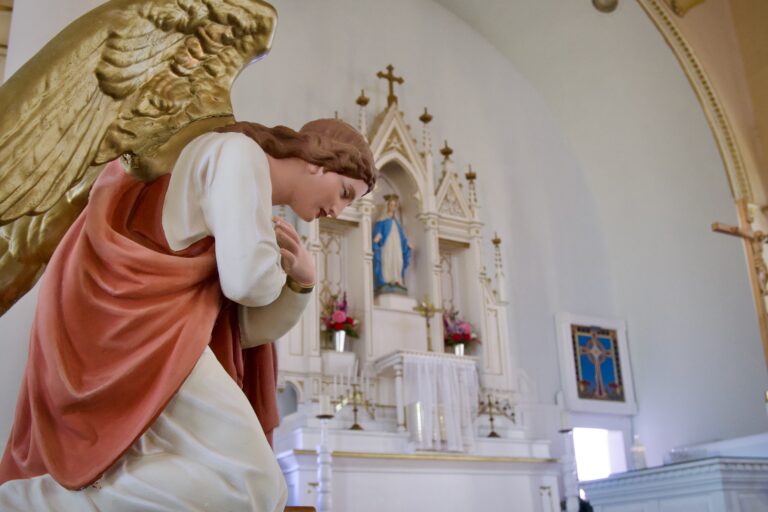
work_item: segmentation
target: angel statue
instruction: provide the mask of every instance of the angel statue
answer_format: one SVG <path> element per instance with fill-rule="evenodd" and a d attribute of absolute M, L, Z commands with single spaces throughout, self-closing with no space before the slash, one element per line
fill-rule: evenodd
<path fill-rule="evenodd" d="M 384 213 L 374 225 L 372 232 L 372 241 L 374 261 L 374 286 L 376 293 L 390 293 L 407 294 L 407 289 L 404 283 L 405 272 L 408 266 L 412 247 L 409 243 L 401 224 L 396 217 L 399 207 L 399 197 L 395 194 L 389 194 L 384 197 L 386 202 Z"/>
<path fill-rule="evenodd" d="M 367 142 L 354 128 L 336 119 L 314 120 L 297 130 L 234 121 L 229 94 L 231 84 L 242 68 L 268 51 L 275 28 L 276 10 L 260 0 L 111 0 L 68 26 L 0 88 L 0 266 L 4 311 L 33 285 L 45 266 L 29 343 L 29 356 L 16 407 L 14 423 L 0 465 L 0 511 L 111 511 L 148 510 L 283 511 L 287 487 L 268 442 L 277 423 L 275 340 L 288 331 L 301 315 L 316 281 L 313 261 L 293 227 L 283 219 L 271 217 L 272 205 L 288 205 L 305 221 L 339 214 L 349 203 L 373 189 L 377 174 Z"/>

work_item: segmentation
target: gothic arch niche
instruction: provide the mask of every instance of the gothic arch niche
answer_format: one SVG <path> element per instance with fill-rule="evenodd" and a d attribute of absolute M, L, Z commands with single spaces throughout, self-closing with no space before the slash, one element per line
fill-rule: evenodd
<path fill-rule="evenodd" d="M 420 270 L 421 250 L 425 245 L 425 240 L 423 224 L 419 219 L 423 209 L 419 184 L 407 170 L 399 159 L 392 159 L 380 168 L 380 176 L 373 194 L 374 210 L 372 216 L 373 224 L 385 217 L 387 207 L 385 198 L 390 195 L 397 195 L 399 199 L 399 206 L 396 217 L 401 224 L 409 244 L 412 248 L 409 263 L 405 273 L 404 283 L 407 289 L 407 297 L 418 298 L 429 292 L 428 284 L 418 277 L 425 273 Z"/>

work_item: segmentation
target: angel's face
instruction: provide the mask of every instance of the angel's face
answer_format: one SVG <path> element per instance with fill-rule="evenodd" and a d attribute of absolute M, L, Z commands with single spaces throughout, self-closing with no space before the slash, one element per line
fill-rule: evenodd
<path fill-rule="evenodd" d="M 367 191 L 368 186 L 363 180 L 349 177 L 331 171 L 327 171 L 322 167 L 307 163 L 306 173 L 304 177 L 296 182 L 289 206 L 294 210 L 299 217 L 306 221 L 310 221 L 323 216 L 337 217 L 351 202 L 360 197 Z"/>

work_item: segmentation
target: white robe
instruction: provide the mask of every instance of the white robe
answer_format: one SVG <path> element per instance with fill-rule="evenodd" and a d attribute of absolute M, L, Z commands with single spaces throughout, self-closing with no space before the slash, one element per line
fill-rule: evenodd
<path fill-rule="evenodd" d="M 103 512 L 158 511 L 282 512 L 287 498 L 286 483 L 257 418 L 245 396 L 207 347 L 190 374 L 156 421 L 96 483 L 80 491 L 69 491 L 48 475 L 10 481 L 0 486 L 0 511 L 19 511 Z M 217 266 L 224 295 L 238 303 L 243 346 L 253 346 L 280 337 L 296 322 L 311 295 L 294 293 L 284 285 L 285 276 L 280 267 L 280 256 L 271 221 L 271 190 L 268 162 L 262 149 L 247 136 L 237 133 L 209 133 L 195 139 L 183 150 L 174 168 L 163 208 L 163 227 L 171 249 L 180 250 L 211 234 L 215 239 Z"/>
<path fill-rule="evenodd" d="M 403 270 L 403 260 L 402 241 L 396 220 L 392 225 L 388 236 L 383 245 L 381 252 L 382 275 L 383 279 L 386 284 L 397 284 L 404 287 L 402 274 Z"/>

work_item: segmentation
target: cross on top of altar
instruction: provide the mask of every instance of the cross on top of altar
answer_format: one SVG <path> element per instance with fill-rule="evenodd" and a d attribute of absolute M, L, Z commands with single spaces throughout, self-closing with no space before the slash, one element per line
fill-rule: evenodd
<path fill-rule="evenodd" d="M 388 86 L 389 90 L 387 98 L 387 107 L 391 106 L 393 103 L 397 103 L 398 99 L 394 92 L 394 82 L 401 84 L 405 83 L 403 77 L 399 77 L 395 76 L 393 72 L 394 68 L 390 63 L 386 68 L 387 70 L 387 74 L 382 71 L 377 72 L 377 77 L 388 81 Z"/>

